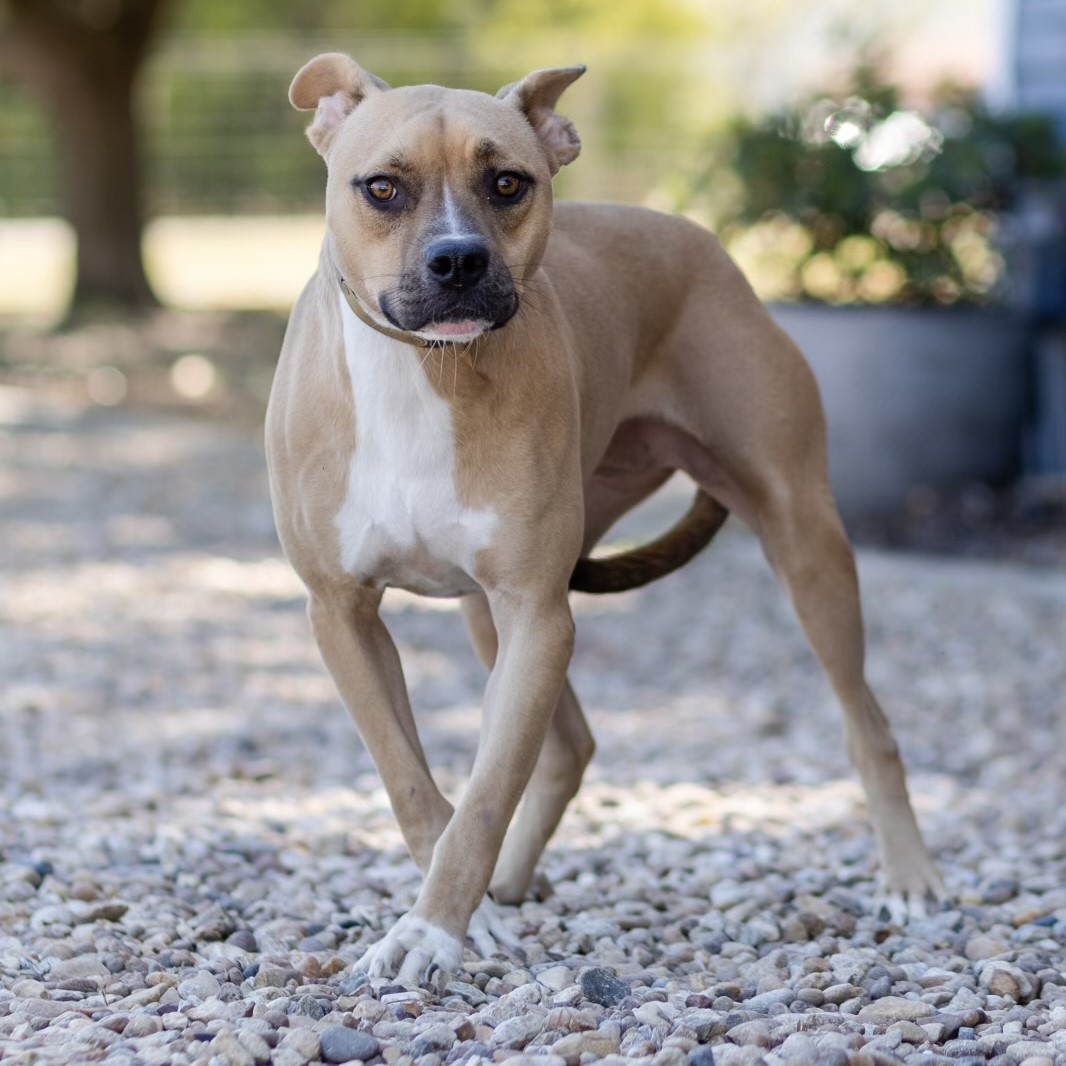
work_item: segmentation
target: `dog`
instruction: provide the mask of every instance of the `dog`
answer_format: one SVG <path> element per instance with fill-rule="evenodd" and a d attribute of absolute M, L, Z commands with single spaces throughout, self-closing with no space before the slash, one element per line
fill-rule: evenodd
<path fill-rule="evenodd" d="M 428 85 L 392 88 L 344 54 L 315 57 L 298 72 L 288 94 L 295 108 L 316 112 L 306 134 L 327 164 L 325 238 L 318 268 L 293 309 L 269 402 L 265 436 L 274 513 L 282 547 L 309 592 L 309 620 L 322 657 L 381 775 L 407 845 L 424 878 L 416 903 L 355 965 L 365 972 L 410 983 L 459 968 L 466 934 L 483 957 L 517 944 L 493 902 L 518 902 L 594 751 L 594 741 L 566 674 L 575 638 L 568 588 L 612 590 L 651 580 L 695 555 L 730 512 L 755 531 L 843 708 L 849 753 L 865 788 L 887 896 L 900 920 L 944 891 L 913 816 L 897 745 L 864 675 L 864 637 L 854 559 L 828 484 L 824 415 L 811 371 L 712 235 L 689 221 L 630 206 L 553 202 L 552 178 L 581 151 L 576 128 L 555 108 L 584 67 L 539 70 L 493 95 Z M 418 738 L 398 655 L 377 609 L 388 585 L 430 596 L 458 597 L 476 651 L 489 671 L 480 741 L 468 786 L 455 810 L 437 788 Z M 612 560 L 588 559 L 591 550 L 616 520 L 678 470 L 687 471 L 700 490 L 690 513 L 657 543 Z"/>

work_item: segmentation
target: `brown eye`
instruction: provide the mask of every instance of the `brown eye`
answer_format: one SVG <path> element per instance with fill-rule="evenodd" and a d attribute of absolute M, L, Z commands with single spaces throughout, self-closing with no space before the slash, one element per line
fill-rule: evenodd
<path fill-rule="evenodd" d="M 367 191 L 372 199 L 378 202 L 385 203 L 394 200 L 398 194 L 397 187 L 390 179 L 383 177 L 378 177 L 369 180 L 366 184 Z"/>
<path fill-rule="evenodd" d="M 498 175 L 495 180 L 494 188 L 496 195 L 505 199 L 514 199 L 523 191 L 524 185 L 523 179 L 515 173 L 506 172 Z"/>

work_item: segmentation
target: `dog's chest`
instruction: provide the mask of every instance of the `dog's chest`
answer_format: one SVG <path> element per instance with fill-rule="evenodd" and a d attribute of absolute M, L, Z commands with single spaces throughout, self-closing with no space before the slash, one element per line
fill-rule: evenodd
<path fill-rule="evenodd" d="M 468 507 L 460 501 L 456 487 L 456 462 L 452 408 L 432 389 L 420 364 L 421 353 L 381 335 L 357 320 L 341 299 L 345 347 L 356 412 L 356 445 L 350 465 L 346 497 L 335 519 L 343 568 L 360 579 L 375 585 L 393 585 L 428 595 L 456 595 L 476 589 L 472 574 L 478 552 L 489 546 L 498 521 L 493 509 Z"/>

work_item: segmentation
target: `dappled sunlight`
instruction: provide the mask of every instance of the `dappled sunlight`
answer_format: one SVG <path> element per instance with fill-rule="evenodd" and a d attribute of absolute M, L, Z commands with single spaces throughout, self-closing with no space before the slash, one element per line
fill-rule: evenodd
<path fill-rule="evenodd" d="M 118 607 L 124 608 L 120 625 L 139 625 L 149 621 L 164 627 L 191 621 L 218 621 L 239 612 L 244 601 L 303 599 L 303 589 L 285 566 L 274 560 L 244 562 L 211 555 L 171 555 L 163 561 L 153 560 L 136 564 L 114 561 L 86 562 L 27 571 L 10 580 L 6 609 L 15 621 L 25 624 L 38 623 L 53 632 L 78 632 L 80 626 L 109 615 Z"/>
<path fill-rule="evenodd" d="M 192 560 L 188 569 L 189 579 L 206 591 L 216 591 L 248 599 L 288 599 L 302 596 L 305 590 L 289 565 L 280 557 L 249 560 L 241 560 L 219 556 L 208 556 Z"/>
<path fill-rule="evenodd" d="M 811 834 L 844 828 L 868 832 L 862 788 L 852 775 L 808 785 L 730 784 L 715 788 L 690 782 L 667 784 L 640 777 L 625 785 L 603 782 L 593 773 L 576 799 L 564 827 L 564 836 L 570 843 L 591 842 L 603 833 L 662 833 L 689 840 L 711 840 L 716 834 L 754 832 L 771 837 L 785 837 L 798 833 Z M 950 779 L 942 776 L 919 776 L 912 781 L 912 799 L 920 816 L 939 810 L 956 791 Z"/>
<path fill-rule="evenodd" d="M 224 832 L 329 853 L 395 854 L 402 844 L 378 776 L 319 656 L 306 619 L 306 592 L 273 541 L 260 444 L 192 422 L 141 419 L 112 410 L 91 417 L 75 408 L 44 408 L 9 395 L 5 511 L 5 596 L 0 605 L 0 667 L 12 680 L 0 696 L 0 789 L 25 825 L 115 825 L 149 817 L 155 832 Z M 860 788 L 847 761 L 840 711 L 754 538 L 732 522 L 707 553 L 676 576 L 617 597 L 574 596 L 578 641 L 571 674 L 599 748 L 548 859 L 565 867 L 588 850 L 675 841 L 705 852 L 724 836 L 770 842 L 785 863 L 791 839 L 854 841 L 855 860 L 870 863 L 873 847 Z M 1062 582 L 990 567 L 865 553 L 860 556 L 870 639 L 870 673 L 901 740 L 919 813 L 934 839 L 965 808 L 977 822 L 998 804 L 1011 767 L 995 741 L 1026 723 L 1049 738 L 1062 737 L 1060 669 L 1055 642 L 1032 643 L 1032 634 L 1061 630 Z M 478 743 L 486 673 L 470 648 L 455 600 L 430 600 L 390 590 L 382 608 L 399 650 L 428 759 L 446 795 L 460 797 Z M 690 499 L 691 486 L 678 481 L 614 535 L 616 544 L 634 543 L 667 527 Z M 1032 804 L 1051 810 L 1061 802 L 1061 778 L 1034 754 L 1029 781 Z M 991 650 L 975 657 L 969 625 L 980 625 Z M 1032 667 L 1021 679 L 1007 665 L 1019 659 Z"/>

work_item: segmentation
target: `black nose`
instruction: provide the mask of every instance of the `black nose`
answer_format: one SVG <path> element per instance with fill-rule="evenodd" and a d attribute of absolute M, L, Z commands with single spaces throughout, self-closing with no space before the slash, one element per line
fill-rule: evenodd
<path fill-rule="evenodd" d="M 490 254 L 486 246 L 477 238 L 446 239 L 435 242 L 426 249 L 425 260 L 428 271 L 445 288 L 461 289 L 473 286 L 486 272 L 490 259 Z"/>

